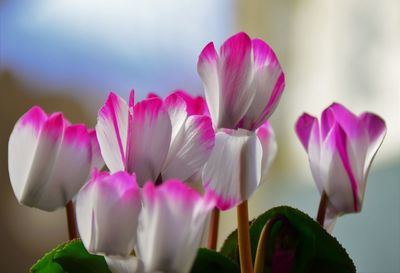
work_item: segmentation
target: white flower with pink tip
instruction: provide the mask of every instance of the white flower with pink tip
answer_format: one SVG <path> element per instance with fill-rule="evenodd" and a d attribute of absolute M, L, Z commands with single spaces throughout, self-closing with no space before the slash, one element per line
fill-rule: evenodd
<path fill-rule="evenodd" d="M 88 130 L 83 124 L 73 125 L 63 117 L 62 113 L 55 113 L 48 115 L 39 107 L 35 106 L 22 116 L 16 124 L 10 136 L 8 149 L 9 175 L 14 192 L 19 202 L 25 205 L 49 211 L 62 207 L 73 198 L 86 181 L 89 176 L 92 167 L 101 167 L 103 163 L 99 153 L 95 132 Z"/>
<path fill-rule="evenodd" d="M 207 45 L 200 54 L 198 62 L 198 72 L 203 81 L 206 98 L 213 124 L 217 130 L 215 147 L 203 171 L 203 182 L 204 186 L 219 195 L 218 209 L 229 209 L 250 198 L 262 181 L 262 175 L 267 172 L 275 156 L 277 147 L 273 130 L 267 120 L 275 108 L 283 91 L 285 82 L 283 73 L 275 53 L 266 43 L 259 39 L 251 39 L 246 33 L 238 33 L 225 41 L 218 55 L 212 42 Z"/>
<path fill-rule="evenodd" d="M 326 214 L 327 218 L 325 222 L 325 227 L 333 224 L 336 217 L 345 213 L 360 212 L 363 202 L 368 172 L 374 156 L 381 144 L 386 133 L 386 129 L 385 122 L 378 116 L 374 114 L 366 112 L 357 117 L 343 106 L 335 102 L 323 112 L 320 121 L 316 118 L 307 114 L 303 114 L 298 120 L 296 124 L 296 131 L 300 140 L 307 152 L 313 177 L 321 194 L 324 190 L 328 197 L 329 203 Z"/>

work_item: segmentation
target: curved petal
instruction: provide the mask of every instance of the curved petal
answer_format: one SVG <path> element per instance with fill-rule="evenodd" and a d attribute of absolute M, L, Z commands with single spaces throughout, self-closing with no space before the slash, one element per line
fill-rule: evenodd
<path fill-rule="evenodd" d="M 38 136 L 37 142 L 33 152 L 30 165 L 28 171 L 25 175 L 23 180 L 12 182 L 13 187 L 18 183 L 23 183 L 22 187 L 14 189 L 19 202 L 25 205 L 49 211 L 57 209 L 65 201 L 64 199 L 60 200 L 58 196 L 50 196 L 45 194 L 49 187 L 53 187 L 51 178 L 58 151 L 62 141 L 64 130 L 64 119 L 61 113 L 57 113 L 51 115 L 43 124 Z M 24 138 L 29 141 L 30 139 L 25 135 L 19 137 L 20 142 Z M 25 146 L 25 144 L 21 143 L 19 145 Z M 10 156 L 14 151 L 10 151 Z M 11 158 L 10 164 L 14 159 Z M 30 131 L 26 130 L 25 134 Z"/>
<path fill-rule="evenodd" d="M 358 197 L 358 184 L 354 176 L 346 149 L 347 137 L 344 131 L 339 124 L 335 124 L 333 128 L 329 134 L 323 144 L 321 155 L 320 168 L 321 174 L 324 178 L 325 183 L 324 188 L 333 206 L 339 211 L 347 213 L 359 211 L 360 203 Z"/>
<path fill-rule="evenodd" d="M 205 96 L 212 120 L 213 124 L 217 124 L 221 112 L 220 105 L 220 89 L 218 70 L 218 55 L 216 51 L 213 42 L 207 44 L 200 54 L 197 66 L 198 73 L 202 80 L 204 87 L 205 92 Z"/>
<path fill-rule="evenodd" d="M 309 140 L 310 140 L 312 129 L 315 123 L 318 123 L 318 120 L 314 117 L 306 113 L 303 113 L 299 118 L 296 123 L 295 128 L 296 133 L 303 146 L 306 151 L 308 151 Z"/>
<path fill-rule="evenodd" d="M 321 136 L 322 140 L 326 140 L 325 139 L 334 126 L 336 122 L 335 120 L 335 116 L 333 110 L 329 107 L 322 112 L 321 119 Z"/>
<path fill-rule="evenodd" d="M 220 87 L 219 100 L 219 116 L 216 128 L 229 128 L 234 129 L 249 108 L 255 96 L 255 93 L 252 86 L 254 77 L 252 54 L 251 41 L 248 35 L 244 32 L 240 32 L 225 41 L 220 50 L 220 57 L 218 63 L 218 71 Z"/>
<path fill-rule="evenodd" d="M 165 106 L 168 112 L 171 121 L 172 129 L 171 142 L 173 142 L 183 127 L 188 115 L 187 112 L 187 106 L 185 100 L 177 93 L 171 93 L 165 100 Z"/>
<path fill-rule="evenodd" d="M 186 121 L 178 137 L 176 137 L 172 143 L 166 160 L 163 168 L 162 175 L 163 179 L 171 179 L 173 178 L 182 180 L 186 180 L 200 170 L 208 159 L 211 153 L 215 141 L 215 137 L 210 118 L 205 116 L 190 116 Z"/>
<path fill-rule="evenodd" d="M 317 187 L 320 193 L 324 190 L 326 182 L 325 177 L 321 176 L 320 163 L 321 165 L 320 158 L 321 149 L 320 144 L 320 133 L 318 119 L 306 113 L 299 117 L 296 123 L 295 128 L 296 133 L 298 137 L 304 148 L 308 153 L 311 171 Z"/>
<path fill-rule="evenodd" d="M 317 118 L 315 119 L 312 124 L 308 142 L 308 154 L 311 171 L 317 187 L 320 193 L 325 189 L 326 184 L 326 180 L 322 170 L 321 169 L 321 165 L 323 165 L 321 157 L 321 150 L 322 150 L 321 146 L 323 142 L 321 138 L 319 126 Z"/>
<path fill-rule="evenodd" d="M 342 105 L 338 103 L 333 103 L 332 105 L 328 107 L 333 113 L 335 121 L 340 125 L 346 134 L 349 138 L 356 138 L 360 137 L 364 134 L 365 130 L 364 127 L 359 121 L 358 117 L 355 115 Z"/>
<path fill-rule="evenodd" d="M 275 54 L 270 46 L 260 39 L 252 39 L 252 48 L 254 60 L 254 69 L 255 73 L 254 82 L 254 86 L 253 86 L 255 94 L 250 106 L 240 123 L 240 128 L 251 130 L 254 130 L 262 125 L 272 113 L 277 105 L 285 85 L 285 80 L 284 75 L 278 60 Z"/>
<path fill-rule="evenodd" d="M 369 145 L 367 154 L 364 167 L 364 175 L 367 176 L 368 172 L 370 166 L 376 153 L 381 145 L 386 134 L 386 128 L 385 121 L 377 115 L 371 113 L 365 112 L 360 117 L 361 121 L 363 122 L 368 134 L 368 141 Z"/>
<path fill-rule="evenodd" d="M 102 155 L 105 162 L 110 171 L 114 172 L 125 169 L 126 161 L 126 148 L 128 124 L 128 107 L 126 102 L 112 91 L 108 97 L 105 103 L 99 111 L 96 127 L 96 131 Z"/>
<path fill-rule="evenodd" d="M 252 195 L 259 185 L 261 181 L 262 159 L 263 152 L 261 143 L 256 134 L 245 130 L 240 129 L 238 130 L 228 130 L 216 133 L 215 145 L 209 159 L 204 167 L 202 177 L 204 187 L 218 195 L 219 199 L 217 205 L 219 209 L 225 210 L 233 207 L 243 201 L 248 199 Z"/>
<path fill-rule="evenodd" d="M 266 121 L 257 131 L 256 133 L 258 138 L 259 139 L 262 146 L 263 153 L 262 160 L 262 175 L 266 174 L 270 167 L 277 153 L 277 145 L 275 137 L 275 134 L 272 127 L 268 121 Z"/>
<path fill-rule="evenodd" d="M 344 131 L 347 137 L 347 152 L 352 170 L 357 181 L 362 181 L 363 177 L 365 162 L 368 150 L 368 134 L 366 129 L 364 125 L 360 119 L 342 105 L 337 103 L 334 103 L 328 108 L 331 109 L 334 115 L 335 121 L 340 124 L 341 127 Z"/>
<path fill-rule="evenodd" d="M 47 117 L 46 113 L 38 106 L 34 106 L 21 117 L 16 124 L 10 136 L 8 146 L 8 168 L 11 182 L 14 193 L 18 200 L 22 202 L 22 198 L 31 167 L 34 159 L 36 150 L 38 145 L 40 132 Z"/>
<path fill-rule="evenodd" d="M 140 222 L 138 230 L 138 235 L 137 254 L 141 258 L 145 272 L 155 272 L 153 271 L 185 273 L 189 272 L 194 260 L 204 232 L 209 213 L 215 205 L 214 199 L 208 195 L 201 197 L 198 193 L 181 182 L 176 180 L 170 180 L 157 187 L 151 183 L 147 183 L 144 187 L 143 192 L 143 208 L 140 218 Z"/>
<path fill-rule="evenodd" d="M 172 127 L 170 118 L 168 112 L 163 106 L 163 101 L 157 98 L 152 98 L 140 102 L 135 105 L 133 111 L 133 118 L 131 124 L 132 125 L 130 143 L 128 147 L 127 160 L 127 171 L 131 173 L 136 173 L 138 183 L 142 186 L 148 180 L 156 181 L 161 171 L 169 150 L 171 139 Z"/>
<path fill-rule="evenodd" d="M 41 208 L 48 210 L 64 206 L 67 202 L 71 200 L 84 184 L 87 180 L 90 170 L 92 160 L 91 147 L 91 139 L 86 127 L 83 125 L 72 125 L 65 128 L 64 136 L 58 150 L 53 152 L 57 155 L 54 159 L 53 166 L 49 175 L 47 185 L 43 190 L 42 194 L 43 198 L 39 202 Z"/>
<path fill-rule="evenodd" d="M 141 207 L 140 192 L 135 180 L 135 177 L 121 171 L 111 175 L 107 173 L 99 173 L 95 171 L 91 179 L 78 194 L 76 201 L 76 208 L 77 222 L 81 238 L 87 250 L 91 253 L 107 255 L 113 255 L 126 256 L 130 254 L 136 241 L 136 230 L 138 222 L 138 217 Z"/>

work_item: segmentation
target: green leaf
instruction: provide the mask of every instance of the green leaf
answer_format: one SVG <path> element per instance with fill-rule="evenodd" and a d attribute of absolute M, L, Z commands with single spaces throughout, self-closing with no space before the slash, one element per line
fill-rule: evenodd
<path fill-rule="evenodd" d="M 315 221 L 307 215 L 299 210 L 286 206 L 273 208 L 264 213 L 254 220 L 250 227 L 250 235 L 253 260 L 254 261 L 256 253 L 258 242 L 262 229 L 269 219 L 277 215 L 283 215 L 288 221 L 288 223 L 277 222 L 272 228 L 267 241 L 267 255 L 265 263 L 265 272 L 270 272 L 272 265 L 272 253 L 279 247 L 284 247 L 279 251 L 285 255 L 294 255 L 295 262 L 295 272 L 355 272 L 355 266 L 346 251 L 334 237 L 328 233 Z M 220 252 L 239 263 L 239 259 L 236 251 L 237 247 L 237 233 L 235 230 L 226 240 Z"/>
<path fill-rule="evenodd" d="M 80 240 L 74 240 L 54 255 L 54 261 L 61 265 L 63 269 L 67 272 L 80 273 L 111 273 L 103 256 L 93 255 L 87 252 L 87 251 L 83 244 Z"/>
<path fill-rule="evenodd" d="M 234 261 L 237 262 L 239 261 L 238 242 L 237 239 L 238 233 L 237 235 L 237 230 L 233 230 L 235 231 L 231 232 L 224 242 L 220 250 L 220 253 Z"/>
<path fill-rule="evenodd" d="M 220 250 L 220 253 L 236 262 L 236 263 L 240 264 L 239 257 L 239 253 L 237 237 L 237 230 L 232 231 L 225 240 Z M 253 224 L 254 219 L 253 221 L 249 221 L 249 225 Z"/>
<path fill-rule="evenodd" d="M 65 243 L 63 243 L 44 255 L 44 256 L 33 265 L 30 270 L 33 273 L 48 273 L 52 272 L 57 273 L 63 273 L 65 272 L 59 264 L 53 261 L 54 256 L 57 251 L 61 249 L 65 246 Z"/>
<path fill-rule="evenodd" d="M 202 248 L 198 251 L 196 259 L 190 273 L 205 273 L 203 272 L 212 273 L 240 273 L 240 269 L 237 264 L 227 257 L 217 252 L 208 249 Z"/>
<path fill-rule="evenodd" d="M 87 251 L 80 240 L 74 240 L 60 245 L 48 253 L 31 268 L 31 273 L 111 273 L 105 261 L 104 257 L 90 254 Z"/>

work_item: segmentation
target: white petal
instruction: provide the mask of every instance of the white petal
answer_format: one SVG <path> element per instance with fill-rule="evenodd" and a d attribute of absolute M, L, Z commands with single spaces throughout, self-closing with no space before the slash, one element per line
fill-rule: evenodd
<path fill-rule="evenodd" d="M 102 155 L 106 164 L 110 171 L 114 172 L 125 169 L 126 156 L 126 148 L 128 124 L 128 105 L 122 98 L 111 92 L 106 102 L 100 110 L 98 116 L 98 120 L 96 126 L 96 131 Z"/>
<path fill-rule="evenodd" d="M 255 85 L 254 78 L 255 72 L 253 67 L 253 63 L 251 41 L 246 33 L 241 32 L 227 39 L 221 47 L 220 52 L 220 57 L 218 61 L 218 65 L 220 105 L 219 119 L 217 124 L 217 128 L 229 128 L 233 129 L 237 128 L 238 124 L 248 110 L 255 96 Z"/>
<path fill-rule="evenodd" d="M 321 138 L 318 120 L 315 119 L 311 127 L 311 131 L 309 136 L 308 149 L 308 155 L 312 174 L 317 187 L 320 193 L 325 189 L 327 181 L 325 177 L 322 173 L 326 173 L 326 170 L 327 169 L 320 166 L 324 164 L 321 158 Z M 321 168 L 324 170 L 323 172 Z"/>
<path fill-rule="evenodd" d="M 262 160 L 262 174 L 265 175 L 268 171 L 277 153 L 277 145 L 274 132 L 268 121 L 267 120 L 257 131 L 257 135 L 259 139 L 262 146 L 263 153 Z"/>
<path fill-rule="evenodd" d="M 63 205 L 64 198 L 60 199 L 60 196 L 52 196 L 46 195 L 46 191 L 53 187 L 51 178 L 58 151 L 62 140 L 64 129 L 64 120 L 62 114 L 55 114 L 45 121 L 41 129 L 28 172 L 24 176 L 24 180 L 20 180 L 24 185 L 16 191 L 15 190 L 18 199 L 22 204 L 41 209 L 51 211 Z M 29 131 L 25 131 L 26 134 Z M 25 138 L 28 135 L 24 135 Z M 11 159 L 11 162 L 15 159 Z"/>
<path fill-rule="evenodd" d="M 252 44 L 254 60 L 253 66 L 254 72 L 254 81 L 253 86 L 255 95 L 250 106 L 241 123 L 241 128 L 245 128 L 249 130 L 253 130 L 261 125 L 270 116 L 277 105 L 284 87 L 284 76 L 278 60 L 272 49 L 263 41 L 259 39 L 253 39 Z"/>
<path fill-rule="evenodd" d="M 140 218 L 138 233 L 137 255 L 142 259 L 145 272 L 153 272 L 155 271 L 184 273 L 189 272 L 200 245 L 209 213 L 213 208 L 215 203 L 213 198 L 204 197 L 200 197 L 198 193 L 181 182 L 169 180 L 157 188 L 151 183 L 147 183 L 143 190 L 143 208 Z"/>
<path fill-rule="evenodd" d="M 129 175 L 125 172 L 119 172 L 112 175 L 105 173 L 99 173 L 95 172 L 92 178 L 79 193 L 77 197 L 76 203 L 77 223 L 82 240 L 85 246 L 90 253 L 110 255 L 128 256 L 133 249 L 136 239 L 136 231 L 141 204 L 140 203 L 140 193 L 134 177 Z"/>
<path fill-rule="evenodd" d="M 324 189 L 328 196 L 330 201 L 337 211 L 345 213 L 354 212 L 355 210 L 355 203 L 353 190 L 349 175 L 344 166 L 343 160 L 338 151 L 338 137 L 334 135 L 337 134 L 340 127 L 337 125 L 328 135 L 321 147 L 320 170 L 321 179 L 325 182 Z"/>
<path fill-rule="evenodd" d="M 163 169 L 162 176 L 163 179 L 169 179 L 174 178 L 182 180 L 186 180 L 189 178 L 201 169 L 211 154 L 215 139 L 214 131 L 209 117 L 203 116 L 190 116 L 184 124 L 183 128 L 172 143 Z"/>
<path fill-rule="evenodd" d="M 70 201 L 85 183 L 90 172 L 91 160 L 91 140 L 88 131 L 84 125 L 72 125 L 65 128 L 64 136 L 57 152 L 54 152 L 58 155 L 54 160 L 52 169 L 48 179 L 49 182 L 42 192 L 42 197 L 39 202 L 39 206 L 46 210 L 52 210 L 56 208 L 64 206 L 69 201 Z"/>
<path fill-rule="evenodd" d="M 136 173 L 138 183 L 142 186 L 146 181 L 150 180 L 155 181 L 160 174 L 169 149 L 171 138 L 172 127 L 168 112 L 163 106 L 163 102 L 157 98 L 151 98 L 140 102 L 135 105 L 133 112 L 133 119 L 131 123 L 130 136 L 128 140 L 127 169 L 130 173 Z"/>
<path fill-rule="evenodd" d="M 385 121 L 377 115 L 370 113 L 366 112 L 361 115 L 360 118 L 366 129 L 368 135 L 368 139 L 369 145 L 364 168 L 364 176 L 367 176 L 369 168 L 377 151 L 382 143 L 384 138 L 386 134 L 386 128 Z"/>
<path fill-rule="evenodd" d="M 210 113 L 214 125 L 217 125 L 220 114 L 220 97 L 218 69 L 218 56 L 213 43 L 211 42 L 204 48 L 199 57 L 197 68 L 199 74 L 202 80 L 204 87 L 205 92 L 205 96 Z"/>
<path fill-rule="evenodd" d="M 363 185 L 365 182 L 364 175 L 365 161 L 366 161 L 369 143 L 368 142 L 368 132 L 361 119 L 359 118 L 343 106 L 337 103 L 333 103 L 329 108 L 334 113 L 335 121 L 339 123 L 346 135 L 346 150 L 350 163 L 352 174 L 359 185 Z"/>
<path fill-rule="evenodd" d="M 165 100 L 165 105 L 169 115 L 171 121 L 172 129 L 171 139 L 171 143 L 173 143 L 175 139 L 183 127 L 188 116 L 187 113 L 185 100 L 182 98 L 176 93 L 172 93 L 172 94 L 168 96 Z"/>
<path fill-rule="evenodd" d="M 10 179 L 14 193 L 19 201 L 23 202 L 22 198 L 26 184 L 38 144 L 40 131 L 47 117 L 47 116 L 40 107 L 32 107 L 27 113 L 22 116 L 16 124 L 10 136 L 8 147 L 8 166 Z"/>
<path fill-rule="evenodd" d="M 262 162 L 263 148 L 256 134 L 246 130 L 239 129 L 225 132 L 220 132 L 216 134 L 216 139 L 214 148 L 209 159 L 203 169 L 203 183 L 206 189 L 212 190 L 219 196 L 218 207 L 223 210 L 231 208 L 250 197 L 258 187 L 261 181 Z"/>
<path fill-rule="evenodd" d="M 125 258 L 125 257 L 105 256 L 105 259 L 107 263 L 108 267 L 112 273 L 133 273 L 138 272 L 139 262 L 138 258 L 130 256 L 131 257 Z"/>

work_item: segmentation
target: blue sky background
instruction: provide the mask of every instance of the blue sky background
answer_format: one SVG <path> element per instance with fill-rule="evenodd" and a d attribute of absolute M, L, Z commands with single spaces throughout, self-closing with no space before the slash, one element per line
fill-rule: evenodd
<path fill-rule="evenodd" d="M 77 92 L 81 95 L 95 92 L 106 93 L 112 89 L 123 95 L 127 94 L 131 88 L 135 88 L 139 98 L 144 97 L 147 92 L 153 91 L 163 94 L 177 88 L 184 88 L 193 93 L 202 93 L 202 87 L 196 71 L 196 64 L 198 55 L 205 44 L 212 40 L 219 44 L 233 32 L 234 19 L 232 2 L 227 0 L 219 1 L 181 1 L 177 0 L 161 1 L 134 1 L 124 0 L 116 1 L 38 0 L 36 1 L 6 1 L 0 6 L 1 34 L 0 69 L 8 68 L 14 70 L 28 82 L 36 82 L 56 90 L 60 86 Z"/>

